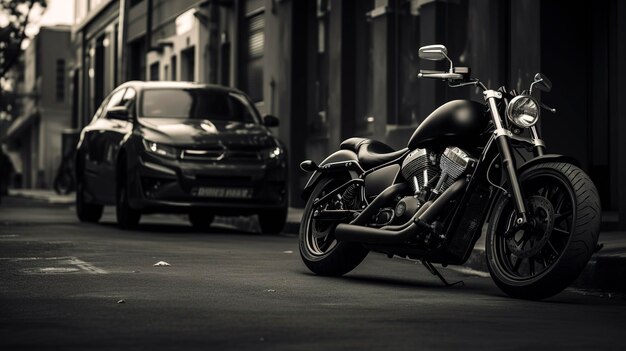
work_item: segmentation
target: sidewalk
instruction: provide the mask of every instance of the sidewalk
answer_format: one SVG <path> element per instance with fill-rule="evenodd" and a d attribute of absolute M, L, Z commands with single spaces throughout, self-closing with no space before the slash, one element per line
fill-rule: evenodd
<path fill-rule="evenodd" d="M 572 286 L 584 289 L 594 289 L 619 292 L 626 292 L 626 231 L 615 230 L 614 219 L 611 214 L 603 214 L 603 229 L 599 238 L 599 244 L 603 244 L 603 248 L 594 255 L 579 278 Z M 8 195 L 34 199 L 47 202 L 51 204 L 65 204 L 69 205 L 74 203 L 74 194 L 60 195 L 51 190 L 27 189 L 11 189 Z M 473 270 L 484 272 L 488 272 L 485 256 L 484 234 L 477 243 L 470 257 L 464 266 Z M 258 225 L 253 217 L 219 217 L 215 219 L 217 223 L 234 226 L 240 229 L 254 232 L 258 230 Z M 290 234 L 298 235 L 300 223 L 304 210 L 300 208 L 290 208 L 284 232 Z"/>
<path fill-rule="evenodd" d="M 58 195 L 54 190 L 42 189 L 9 189 L 9 196 L 28 198 L 43 201 L 52 204 L 73 204 L 75 200 L 75 194 L 71 193 L 67 195 Z"/>

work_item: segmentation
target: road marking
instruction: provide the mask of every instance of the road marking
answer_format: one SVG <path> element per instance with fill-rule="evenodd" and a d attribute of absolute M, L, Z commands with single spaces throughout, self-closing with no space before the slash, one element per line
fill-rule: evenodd
<path fill-rule="evenodd" d="M 44 260 L 62 260 L 71 258 L 69 257 L 27 257 L 23 258 L 7 257 L 2 257 L 0 260 L 6 260 L 18 262 L 21 261 L 25 261 Z"/>
<path fill-rule="evenodd" d="M 25 261 L 37 261 L 41 260 L 48 261 L 58 261 L 60 264 L 71 265 L 79 268 L 60 268 L 54 267 L 21 269 L 27 273 L 73 273 L 80 270 L 90 274 L 107 274 L 108 272 L 76 257 L 70 256 L 66 256 L 64 257 L 35 257 L 13 258 L 0 258 L 0 260 L 7 260 L 16 262 Z"/>
<path fill-rule="evenodd" d="M 20 236 L 16 234 L 3 234 L 5 235 L 0 235 L 0 239 L 9 238 L 14 238 Z"/>
<path fill-rule="evenodd" d="M 91 274 L 107 274 L 107 271 L 106 271 L 91 264 L 75 257 L 70 257 L 70 258 L 69 262 L 74 265 L 78 267 Z"/>
<path fill-rule="evenodd" d="M 69 267 L 44 267 L 42 268 L 27 268 L 21 269 L 22 272 L 28 274 L 60 274 L 75 273 L 80 271 L 80 269 L 79 268 Z"/>

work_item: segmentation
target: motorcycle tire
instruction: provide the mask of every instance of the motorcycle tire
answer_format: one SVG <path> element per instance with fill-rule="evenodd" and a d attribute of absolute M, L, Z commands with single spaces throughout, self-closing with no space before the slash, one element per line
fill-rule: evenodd
<path fill-rule="evenodd" d="M 497 199 L 490 219 L 486 241 L 486 253 L 489 272 L 495 283 L 503 292 L 512 297 L 524 299 L 537 300 L 547 298 L 557 294 L 569 286 L 580 274 L 586 266 L 595 249 L 599 234 L 601 219 L 600 199 L 595 185 L 585 172 L 572 164 L 560 162 L 537 164 L 521 173 L 519 178 L 528 206 L 528 211 L 535 224 L 531 229 L 522 230 L 507 238 L 502 235 L 508 231 L 516 217 L 512 199 L 508 196 L 502 195 Z"/>
<path fill-rule="evenodd" d="M 320 247 L 318 239 L 323 239 L 315 237 L 317 224 L 312 217 L 314 212 L 313 203 L 316 198 L 320 198 L 326 192 L 334 189 L 349 179 L 325 178 L 320 181 L 314 189 L 305 207 L 299 233 L 299 249 L 301 257 L 305 265 L 315 274 L 325 276 L 341 276 L 351 271 L 359 265 L 367 255 L 369 251 L 359 243 L 339 242 L 333 239 L 332 232 L 337 223 L 331 225 L 323 230 L 327 231 L 326 240 L 330 241 Z M 324 251 L 322 247 L 328 248 Z"/>

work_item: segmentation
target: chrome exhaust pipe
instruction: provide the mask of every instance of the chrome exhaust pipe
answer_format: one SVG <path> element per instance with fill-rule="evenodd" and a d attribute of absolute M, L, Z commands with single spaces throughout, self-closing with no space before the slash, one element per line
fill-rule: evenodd
<path fill-rule="evenodd" d="M 438 214 L 444 209 L 446 205 L 464 189 L 467 182 L 464 177 L 454 183 L 429 206 L 425 204 L 408 223 L 396 227 L 388 226 L 387 229 L 367 227 L 360 225 L 341 223 L 335 228 L 334 232 L 335 238 L 339 241 L 356 242 L 372 244 L 381 244 L 388 245 L 401 244 L 415 237 L 420 230 L 421 225 L 432 223 Z M 391 230 L 396 228 L 399 230 Z"/>

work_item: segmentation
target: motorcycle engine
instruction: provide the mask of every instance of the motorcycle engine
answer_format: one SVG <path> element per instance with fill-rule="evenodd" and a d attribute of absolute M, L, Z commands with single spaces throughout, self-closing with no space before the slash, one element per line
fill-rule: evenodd
<path fill-rule="evenodd" d="M 464 174 L 470 165 L 477 160 L 472 158 L 464 151 L 457 147 L 447 147 L 441 155 L 436 154 L 426 149 L 416 149 L 409 154 L 402 165 L 401 171 L 403 176 L 411 185 L 415 194 L 419 193 L 424 189 L 428 191 L 433 190 L 437 193 L 442 193 Z M 438 177 L 437 182 L 432 181 Z"/>
<path fill-rule="evenodd" d="M 442 154 L 440 163 L 441 173 L 437 188 L 436 189 L 439 193 L 443 192 L 465 173 L 471 164 L 476 162 L 476 160 L 472 158 L 464 151 L 457 147 L 446 148 Z"/>
<path fill-rule="evenodd" d="M 406 159 L 404 161 L 401 168 L 401 172 L 403 176 L 411 185 L 415 194 L 419 193 L 423 187 L 427 187 L 432 180 L 439 174 L 439 155 L 433 153 L 426 149 L 417 149 L 410 152 Z M 430 184 L 431 188 L 434 184 Z"/>

